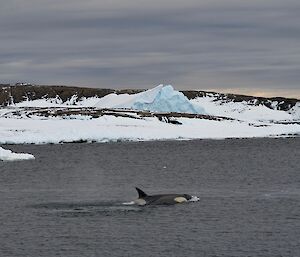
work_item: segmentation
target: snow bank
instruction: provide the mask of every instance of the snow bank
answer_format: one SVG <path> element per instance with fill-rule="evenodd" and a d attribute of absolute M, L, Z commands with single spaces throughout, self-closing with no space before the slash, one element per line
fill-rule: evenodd
<path fill-rule="evenodd" d="M 100 99 L 100 101 L 94 106 L 100 108 L 124 108 L 138 110 L 143 110 L 155 112 L 169 112 L 190 113 L 194 113 L 205 114 L 204 108 L 200 105 L 196 106 L 191 103 L 181 92 L 177 91 L 170 85 L 159 85 L 159 86 L 141 93 L 129 95 L 130 94 L 110 94 Z"/>
<path fill-rule="evenodd" d="M 254 126 L 247 122 L 241 122 L 229 120 L 217 121 L 213 120 L 182 118 L 176 118 L 183 125 L 175 125 L 163 122 L 154 117 L 147 117 L 143 119 L 135 119 L 122 117 L 106 116 L 107 115 L 98 118 L 82 120 L 80 119 L 71 119 L 69 120 L 49 117 L 45 120 L 29 118 L 25 119 L 0 118 L 0 144 L 15 144 L 32 143 L 36 144 L 51 143 L 58 143 L 82 141 L 92 142 L 127 141 L 169 140 L 198 139 L 210 138 L 213 139 L 255 137 L 264 137 L 277 136 L 291 134 L 300 134 L 300 125 L 296 124 L 288 124 L 286 125 L 278 124 L 256 123 L 261 126 Z"/>
<path fill-rule="evenodd" d="M 14 153 L 10 150 L 6 150 L 1 147 L 0 148 L 0 160 L 5 161 L 23 160 L 35 159 L 33 158 L 35 158 L 33 155 L 25 153 Z"/>

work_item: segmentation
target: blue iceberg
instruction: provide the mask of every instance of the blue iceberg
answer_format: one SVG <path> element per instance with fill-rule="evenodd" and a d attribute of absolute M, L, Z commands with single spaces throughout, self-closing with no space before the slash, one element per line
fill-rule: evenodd
<path fill-rule="evenodd" d="M 137 96 L 134 100 L 131 106 L 132 109 L 141 110 L 146 110 L 154 112 L 173 112 L 184 113 L 201 114 L 205 114 L 204 108 L 198 106 L 194 106 L 184 94 L 180 92 L 175 90 L 171 85 L 159 85 L 159 86 L 141 93 L 137 94 Z"/>

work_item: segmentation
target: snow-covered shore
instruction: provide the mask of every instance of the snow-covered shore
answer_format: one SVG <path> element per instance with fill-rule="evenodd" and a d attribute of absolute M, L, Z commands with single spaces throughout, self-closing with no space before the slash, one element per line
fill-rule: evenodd
<path fill-rule="evenodd" d="M 128 141 L 165 140 L 188 139 L 200 139 L 209 138 L 213 139 L 232 138 L 261 137 L 268 137 L 294 135 L 300 133 L 300 125 L 296 124 L 289 124 L 285 125 L 281 124 L 254 124 L 246 122 L 226 120 L 222 121 L 207 120 L 201 119 L 180 118 L 176 119 L 183 125 L 176 125 L 162 122 L 153 117 L 141 119 L 137 119 L 109 116 L 104 116 L 94 119 L 86 119 L 81 117 L 70 119 L 55 118 L 41 119 L 6 119 L 0 118 L 0 144 L 21 144 L 32 143 L 36 144 L 51 143 L 57 143 L 83 141 L 91 142 Z"/>
<path fill-rule="evenodd" d="M 50 143 L 77 142 L 139 141 L 154 140 L 181 140 L 209 138 L 213 139 L 259 137 L 300 136 L 300 104 L 295 105 L 287 111 L 272 109 L 265 106 L 244 102 L 229 102 L 219 101 L 213 96 L 200 97 L 190 100 L 170 86 L 159 86 L 154 89 L 133 95 L 119 95 L 111 94 L 101 98 L 94 97 L 83 99 L 75 104 L 76 96 L 64 103 L 55 101 L 51 99 L 43 99 L 31 101 L 25 101 L 0 109 L 0 144 L 20 144 L 33 143 L 37 144 Z M 183 113 L 196 113 L 200 113 L 200 116 L 188 116 Z M 113 108 L 104 112 L 102 108 Z M 169 112 L 176 112 L 176 116 Z M 167 122 L 171 119 L 176 122 Z"/>

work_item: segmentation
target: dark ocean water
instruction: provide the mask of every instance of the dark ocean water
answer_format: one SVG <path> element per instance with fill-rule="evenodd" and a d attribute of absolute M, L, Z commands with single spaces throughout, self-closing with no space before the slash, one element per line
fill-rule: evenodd
<path fill-rule="evenodd" d="M 36 161 L 0 162 L 0 256 L 50 257 L 55 256 L 69 257 L 114 256 L 231 256 L 300 256 L 300 138 L 292 139 L 253 139 L 184 141 L 93 144 L 36 145 L 14 145 L 5 147 L 18 152 L 21 151 L 35 154 Z M 189 193 L 201 197 L 199 202 L 172 206 L 140 207 L 122 205 L 138 197 L 133 187 L 137 185 L 149 193 Z"/>

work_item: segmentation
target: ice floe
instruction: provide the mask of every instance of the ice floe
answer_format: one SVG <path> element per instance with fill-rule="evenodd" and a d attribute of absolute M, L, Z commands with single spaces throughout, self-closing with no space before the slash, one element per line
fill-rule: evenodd
<path fill-rule="evenodd" d="M 22 160 L 26 160 L 35 159 L 35 157 L 33 155 L 25 153 L 15 153 L 10 150 L 2 149 L 4 148 L 0 147 L 0 160 L 5 161 L 11 161 Z"/>

